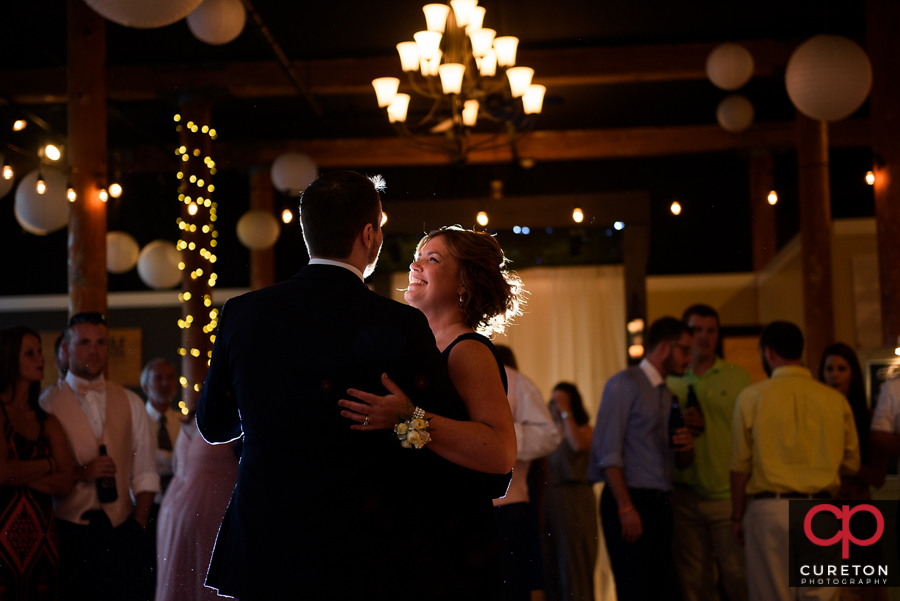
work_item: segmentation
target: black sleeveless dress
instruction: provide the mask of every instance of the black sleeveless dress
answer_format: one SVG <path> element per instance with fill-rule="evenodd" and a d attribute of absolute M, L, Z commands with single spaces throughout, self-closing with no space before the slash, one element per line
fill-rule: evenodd
<path fill-rule="evenodd" d="M 39 601 L 56 599 L 59 561 L 58 541 L 53 519 L 51 496 L 23 485 L 14 486 L 4 485 L 0 487 L 0 601 Z M 8 460 L 33 460 L 51 457 L 51 450 L 42 422 L 39 436 L 35 441 L 26 438 L 12 427 L 6 414 L 6 408 L 0 403 L 5 420 L 4 434 L 5 450 Z"/>
<path fill-rule="evenodd" d="M 454 518 L 446 520 L 443 525 L 446 529 L 444 540 L 449 541 L 444 557 L 454 565 L 454 572 L 457 579 L 453 587 L 462 592 L 467 600 L 495 601 L 503 598 L 502 554 L 500 540 L 492 498 L 503 495 L 508 487 L 511 474 L 500 475 L 471 472 L 468 485 L 479 488 L 482 494 L 456 497 L 447 500 L 454 505 L 449 509 Z M 489 348 L 496 359 L 505 391 L 508 387 L 505 369 L 489 339 L 477 333 L 463 334 L 452 342 L 442 353 L 446 361 L 454 345 L 465 340 L 477 340 Z"/>

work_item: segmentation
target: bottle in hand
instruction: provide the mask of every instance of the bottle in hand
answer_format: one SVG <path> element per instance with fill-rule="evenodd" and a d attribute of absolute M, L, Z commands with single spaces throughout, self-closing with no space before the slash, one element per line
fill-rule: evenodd
<path fill-rule="evenodd" d="M 697 395 L 694 389 L 693 385 L 689 385 L 687 395 L 686 409 L 695 409 L 702 418 L 703 416 L 702 408 L 699 403 Z M 694 434 L 698 434 L 704 432 L 705 426 L 699 428 L 696 428 Z"/>
<path fill-rule="evenodd" d="M 116 501 L 118 497 L 116 482 L 115 477 L 101 477 L 96 480 L 96 483 L 99 499 L 101 503 L 110 503 Z M 105 445 L 100 445 L 99 450 L 99 456 L 107 456 L 107 450 Z"/>
<path fill-rule="evenodd" d="M 671 408 L 668 422 L 669 438 L 669 445 L 674 448 L 676 446 L 673 439 L 678 430 L 684 427 L 685 425 L 679 402 L 678 397 L 673 395 Z"/>

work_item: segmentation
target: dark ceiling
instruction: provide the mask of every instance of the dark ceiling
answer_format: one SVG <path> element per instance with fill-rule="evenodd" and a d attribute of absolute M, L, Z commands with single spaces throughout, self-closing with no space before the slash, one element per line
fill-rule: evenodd
<path fill-rule="evenodd" d="M 513 163 L 416 167 L 363 167 L 386 175 L 389 199 L 420 200 L 487 196 L 491 180 L 502 179 L 506 195 L 559 194 L 645 190 L 650 193 L 652 220 L 650 274 L 751 271 L 748 193 L 748 149 L 659 157 L 539 162 L 530 170 Z M 615 48 L 625 60 L 633 47 L 764 40 L 792 46 L 817 33 L 845 34 L 865 46 L 865 2 L 857 1 L 772 0 L 746 1 L 595 0 L 589 1 L 481 0 L 488 13 L 484 25 L 520 38 L 521 53 L 571 49 Z M 7 3 L 0 25 L 0 99 L 0 141 L 23 149 L 25 154 L 5 152 L 22 173 L 37 166 L 33 151 L 48 140 L 65 141 L 66 105 L 15 101 L 24 88 L 23 73 L 35 80 L 57 81 L 66 63 L 66 3 L 58 0 Z M 422 1 L 373 2 L 254 0 L 255 9 L 289 58 L 296 61 L 389 57 L 400 75 L 394 45 L 423 27 Z M 715 106 L 726 94 L 704 79 L 551 86 L 536 130 L 566 130 L 715 125 Z M 171 116 L 184 89 L 158 89 L 155 99 L 109 101 L 110 172 L 119 169 L 126 193 L 109 207 L 109 228 L 130 231 L 142 245 L 156 238 L 177 239 L 174 170 L 146 173 L 128 167 L 133 149 L 157 147 L 169 152 L 178 142 Z M 301 95 L 241 98 L 227 94 L 224 80 L 213 105 L 212 120 L 222 144 L 259 144 L 277 149 L 292 140 L 390 137 L 394 134 L 370 89 L 315 96 L 324 113 L 319 117 Z M 230 64 L 275 59 L 256 23 L 249 19 L 243 33 L 231 43 L 216 48 L 194 39 L 184 20 L 160 29 L 138 30 L 107 23 L 107 62 L 111 73 L 143 68 L 147 73 L 216 72 Z M 0 251 L 24 258 L 4 268 L 0 295 L 66 291 L 66 232 L 39 237 L 22 232 L 13 218 L 12 193 L 0 200 Z M 248 252 L 234 240 L 234 223 L 248 206 L 247 166 L 224 164 L 217 178 L 221 239 L 220 286 L 247 286 Z M 872 192 L 861 179 L 871 163 L 870 148 L 852 146 L 831 151 L 834 217 L 872 216 Z M 766 77 L 756 77 L 741 91 L 755 104 L 756 127 L 792 121 L 795 113 L 785 91 L 783 69 L 775 69 Z M 796 154 L 788 147 L 775 149 L 775 183 L 781 193 L 777 209 L 780 244 L 797 231 Z M 305 260 L 298 226 L 286 226 L 277 247 L 279 278 L 288 277 Z M 32 123 L 23 132 L 12 132 L 9 126 L 25 109 L 47 123 L 45 130 Z M 143 289 L 135 273 L 110 277 L 110 289 Z M 678 218 L 667 212 L 673 198 L 685 209 Z M 353 79 L 353 60 L 335 78 Z M 865 119 L 868 109 L 865 105 L 852 119 Z M 296 202 L 279 198 L 287 207 Z"/>

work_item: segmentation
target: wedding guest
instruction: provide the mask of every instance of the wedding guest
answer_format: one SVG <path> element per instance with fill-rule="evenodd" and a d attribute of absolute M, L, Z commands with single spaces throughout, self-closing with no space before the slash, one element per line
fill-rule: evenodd
<path fill-rule="evenodd" d="M 57 599 L 59 557 L 57 533 L 54 525 L 51 495 L 67 495 L 73 486 L 71 453 L 62 426 L 57 418 L 44 412 L 37 403 L 44 370 L 44 360 L 39 335 L 31 329 L 20 326 L 0 331 L 0 423 L 3 429 L 5 451 L 0 453 L 0 577 L 0 598 L 10 601 L 32 601 L 38 593 L 41 599 Z"/>
<path fill-rule="evenodd" d="M 753 382 L 749 373 L 738 365 L 724 361 L 716 352 L 720 347 L 719 314 L 709 305 L 697 304 L 685 310 L 682 319 L 692 331 L 692 357 L 690 366 L 682 377 L 672 376 L 667 379 L 668 388 L 679 400 L 688 426 L 694 425 L 694 462 L 686 469 L 675 474 L 672 498 L 676 566 L 685 601 L 718 601 L 720 582 L 730 601 L 746 601 L 747 595 L 744 550 L 732 537 L 730 476 L 728 463 L 732 446 L 731 431 L 735 405 L 739 393 Z M 690 395 L 698 406 L 687 407 Z"/>
<path fill-rule="evenodd" d="M 791 499 L 829 499 L 840 490 L 840 476 L 853 474 L 859 469 L 859 446 L 851 408 L 840 393 L 814 380 L 809 370 L 801 365 L 804 339 L 800 329 L 792 322 L 776 321 L 766 326 L 761 334 L 759 345 L 763 366 L 770 379 L 750 386 L 739 394 L 733 420 L 731 469 L 733 536 L 745 548 L 749 600 L 794 599 L 801 591 L 789 585 L 789 504 Z M 836 588 L 813 585 L 803 589 L 803 598 L 831 599 L 836 593 Z"/>
<path fill-rule="evenodd" d="M 505 601 L 518 599 L 529 601 L 534 583 L 531 576 L 542 571 L 542 557 L 527 550 L 540 549 L 540 545 L 531 543 L 540 539 L 536 515 L 531 509 L 527 478 L 532 461 L 547 456 L 559 446 L 562 436 L 556 427 L 539 390 L 535 384 L 518 370 L 515 355 L 510 347 L 503 345 L 495 345 L 496 350 L 504 365 L 509 386 L 508 398 L 516 432 L 517 450 L 516 460 L 509 489 L 504 497 L 493 500 L 501 536 L 504 565 Z"/>
<path fill-rule="evenodd" d="M 58 417 L 69 441 L 75 461 L 75 486 L 69 494 L 55 500 L 56 521 L 60 542 L 60 589 L 62 598 L 89 601 L 121 601 L 125 599 L 143 599 L 147 592 L 143 586 L 152 570 L 146 554 L 146 526 L 154 496 L 159 490 L 159 477 L 156 472 L 147 414 L 138 395 L 104 378 L 108 355 L 108 335 L 105 315 L 98 313 L 77 313 L 69 320 L 63 345 L 69 354 L 69 369 L 65 380 L 50 387 L 41 394 L 40 405 L 45 411 Z M 96 482 L 98 478 L 115 478 L 116 500 L 101 504 Z M 101 455 L 100 446 L 106 447 L 107 455 Z"/>
<path fill-rule="evenodd" d="M 647 353 L 640 365 L 621 371 L 606 382 L 596 420 L 588 475 L 591 480 L 607 482 L 600 500 L 600 513 L 618 597 L 622 601 L 659 599 L 670 595 L 672 586 L 677 586 L 672 555 L 672 513 L 670 495 L 675 469 L 685 469 L 693 460 L 693 439 L 687 427 L 668 427 L 673 398 L 664 384 L 668 375 L 682 375 L 691 358 L 692 335 L 687 326 L 680 320 L 667 316 L 652 322 L 648 334 Z"/>
<path fill-rule="evenodd" d="M 560 382 L 554 388 L 549 406 L 556 426 L 563 437 L 562 443 L 548 458 L 548 485 L 544 499 L 544 512 L 548 535 L 544 544 L 548 569 L 546 596 L 549 601 L 579 600 L 592 601 L 594 597 L 594 573 L 598 552 L 596 500 L 592 485 L 588 479 L 588 469 L 593 432 L 578 389 L 575 385 L 567 382 Z"/>

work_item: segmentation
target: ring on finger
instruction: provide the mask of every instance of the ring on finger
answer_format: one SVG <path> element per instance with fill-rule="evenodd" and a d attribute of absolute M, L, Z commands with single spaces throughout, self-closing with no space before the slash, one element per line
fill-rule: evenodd
<path fill-rule="evenodd" d="M 369 425 L 369 417 L 370 416 L 366 415 L 363 424 L 364 427 Z"/>

